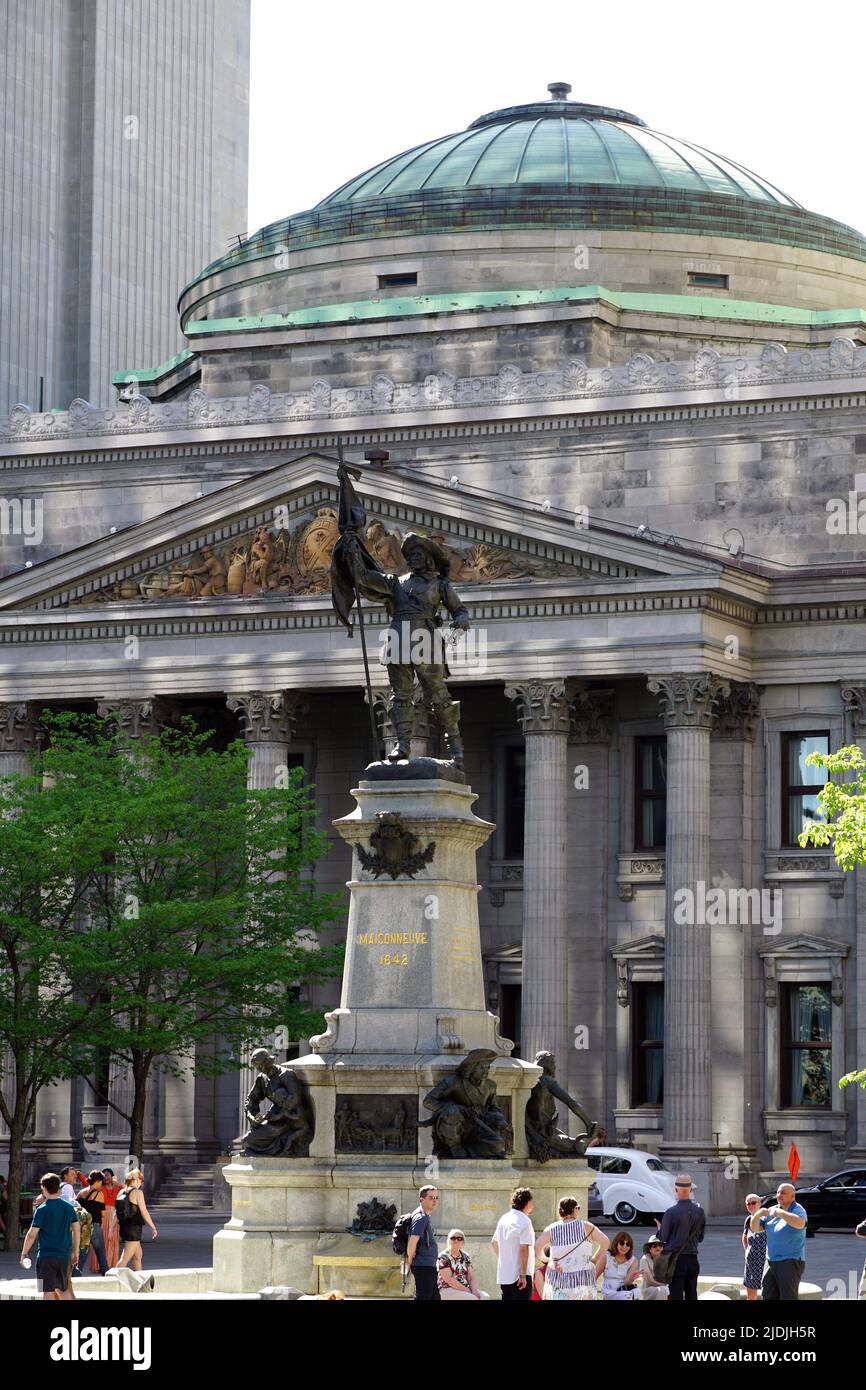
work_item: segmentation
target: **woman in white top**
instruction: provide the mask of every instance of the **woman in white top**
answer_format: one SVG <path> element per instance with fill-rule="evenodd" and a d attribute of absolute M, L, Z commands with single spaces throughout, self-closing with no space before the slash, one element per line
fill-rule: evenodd
<path fill-rule="evenodd" d="M 546 1245 L 550 1246 L 550 1258 L 544 1283 L 542 1300 L 567 1300 L 586 1301 L 596 1300 L 599 1266 L 609 1247 L 609 1238 L 590 1223 L 579 1219 L 579 1203 L 571 1196 L 559 1202 L 559 1220 L 546 1228 L 535 1242 L 536 1255 L 540 1255 Z"/>
<path fill-rule="evenodd" d="M 633 1239 L 627 1232 L 622 1232 L 616 1236 L 606 1256 L 603 1276 L 602 1293 L 603 1300 L 624 1301 L 633 1301 L 639 1297 L 639 1290 L 636 1285 L 638 1263 L 633 1254 Z"/>
<path fill-rule="evenodd" d="M 643 1248 L 643 1255 L 639 1263 L 638 1270 L 641 1280 L 641 1288 L 640 1295 L 641 1301 L 667 1301 L 669 1297 L 669 1287 L 655 1279 L 653 1271 L 654 1258 L 663 1251 L 663 1243 L 657 1238 L 653 1238 L 646 1243 Z"/>

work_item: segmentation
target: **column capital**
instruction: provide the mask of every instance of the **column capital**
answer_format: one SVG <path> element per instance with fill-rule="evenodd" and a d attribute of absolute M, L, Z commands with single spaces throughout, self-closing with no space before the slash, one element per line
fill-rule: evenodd
<path fill-rule="evenodd" d="M 614 692 L 610 690 L 590 690 L 586 682 L 576 680 L 571 709 L 571 741 L 580 744 L 610 744 L 612 737 L 612 721 Z"/>
<path fill-rule="evenodd" d="M 101 700 L 97 706 L 97 713 L 100 718 L 114 721 L 123 735 L 135 741 L 155 736 L 166 721 L 167 709 L 164 701 L 158 697 L 147 696 L 139 698 L 124 698 L 113 700 Z"/>
<path fill-rule="evenodd" d="M 713 725 L 716 703 L 720 697 L 727 697 L 730 693 L 730 682 L 712 673 L 687 674 L 682 672 L 648 678 L 648 688 L 651 693 L 660 695 L 663 707 L 663 715 L 666 729 L 689 728 L 710 730 Z"/>
<path fill-rule="evenodd" d="M 722 739 L 754 742 L 760 713 L 760 699 L 763 688 L 753 683 L 730 682 L 730 694 L 721 696 L 716 706 L 717 722 L 714 732 L 717 737 Z"/>
<path fill-rule="evenodd" d="M 549 680 L 534 679 L 507 685 L 504 692 L 507 698 L 516 703 L 518 717 L 525 735 L 546 733 L 568 735 L 571 727 L 571 707 L 577 683 L 572 677 Z"/>
<path fill-rule="evenodd" d="M 227 705 L 230 711 L 241 713 L 243 736 L 247 743 L 281 743 L 288 745 L 294 735 L 297 720 L 309 713 L 309 705 L 298 691 L 278 691 L 274 692 L 252 691 L 227 696 Z"/>
<path fill-rule="evenodd" d="M 841 698 L 846 711 L 850 716 L 854 737 L 866 737 L 866 676 L 864 678 L 841 684 Z"/>
<path fill-rule="evenodd" d="M 389 742 L 394 736 L 394 728 L 391 716 L 393 701 L 393 692 L 390 686 L 378 686 L 371 689 L 373 711 L 380 742 L 384 744 Z M 370 704 L 366 688 L 364 694 L 364 702 Z"/>
<path fill-rule="evenodd" d="M 37 748 L 41 735 L 41 725 L 31 706 L 25 701 L 0 702 L 0 752 L 21 754 L 33 751 Z"/>

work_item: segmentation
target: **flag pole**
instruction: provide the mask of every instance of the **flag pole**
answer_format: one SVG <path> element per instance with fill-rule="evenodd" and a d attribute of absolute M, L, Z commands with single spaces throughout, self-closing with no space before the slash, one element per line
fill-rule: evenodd
<path fill-rule="evenodd" d="M 374 752 L 378 757 L 380 748 L 380 740 L 376 725 L 368 658 L 365 627 L 360 593 L 356 579 L 353 572 L 353 584 L 357 606 L 359 629 L 360 635 L 367 693 L 367 700 L 369 711 Z M 343 470 L 345 466 L 344 462 L 342 442 L 338 442 L 339 469 L 341 489 L 343 485 Z"/>

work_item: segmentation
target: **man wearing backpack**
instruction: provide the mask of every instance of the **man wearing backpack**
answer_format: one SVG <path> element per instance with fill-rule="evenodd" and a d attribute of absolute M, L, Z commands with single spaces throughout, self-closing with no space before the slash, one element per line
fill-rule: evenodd
<path fill-rule="evenodd" d="M 406 1256 L 407 1272 L 411 1271 L 415 1282 L 414 1301 L 440 1300 L 438 1285 L 438 1249 L 434 1236 L 431 1218 L 437 1208 L 439 1200 L 438 1189 L 430 1184 L 419 1189 L 419 1205 L 411 1214 Z"/>

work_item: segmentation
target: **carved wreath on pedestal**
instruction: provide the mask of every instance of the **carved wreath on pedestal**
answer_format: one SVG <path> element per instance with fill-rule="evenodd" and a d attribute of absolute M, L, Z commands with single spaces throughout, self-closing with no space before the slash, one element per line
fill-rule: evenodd
<path fill-rule="evenodd" d="M 406 828 L 398 812 L 379 812 L 377 816 L 377 829 L 370 834 L 371 852 L 359 843 L 358 850 L 361 866 L 376 877 L 386 874 L 395 880 L 402 874 L 412 877 L 432 861 L 435 851 L 435 842 L 430 842 L 424 850 L 415 850 L 419 842 L 418 837 Z"/>

